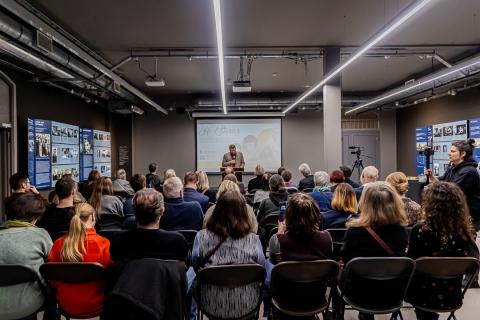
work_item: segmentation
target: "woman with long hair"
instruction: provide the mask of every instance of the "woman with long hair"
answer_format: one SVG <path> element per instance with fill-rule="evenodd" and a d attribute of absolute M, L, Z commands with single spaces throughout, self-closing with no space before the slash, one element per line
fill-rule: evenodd
<path fill-rule="evenodd" d="M 107 177 L 101 177 L 95 185 L 94 191 L 91 196 L 88 202 L 95 210 L 97 217 L 97 228 L 102 229 L 121 229 L 123 220 L 123 203 L 119 198 L 113 195 L 113 187 L 111 179 Z"/>
<path fill-rule="evenodd" d="M 50 262 L 96 262 L 101 264 L 105 267 L 110 264 L 110 244 L 109 240 L 98 235 L 95 230 L 96 215 L 93 207 L 87 203 L 79 203 L 75 209 L 75 215 L 72 217 L 68 233 L 55 241 L 50 254 Z M 52 282 L 52 286 L 56 289 L 57 300 L 60 307 L 72 315 L 80 315 L 96 313 L 102 309 L 104 293 L 104 283 L 103 282 L 93 282 L 82 284 L 72 284 L 68 283 Z"/>
<path fill-rule="evenodd" d="M 339 183 L 336 187 L 333 196 L 331 205 L 332 209 L 322 214 L 323 220 L 323 229 L 336 228 L 346 228 L 346 222 L 351 218 L 356 217 L 358 210 L 358 205 L 355 191 L 352 186 L 347 183 Z"/>
<path fill-rule="evenodd" d="M 453 183 L 441 182 L 434 182 L 425 189 L 422 199 L 423 216 L 421 220 L 412 230 L 407 255 L 413 259 L 431 256 L 457 257 L 474 256 L 470 248 L 475 245 L 475 231 L 471 223 L 465 196 L 459 187 Z M 461 292 L 462 278 L 445 281 L 430 281 L 426 278 L 415 276 L 407 295 L 407 300 L 418 305 L 426 305 L 433 307 L 437 305 L 443 309 L 454 308 L 462 302 Z M 417 319 L 438 319 L 438 314 L 423 311 L 416 309 Z"/>
<path fill-rule="evenodd" d="M 210 266 L 218 265 L 256 263 L 266 267 L 266 262 L 260 242 L 257 235 L 251 232 L 252 227 L 245 200 L 241 193 L 236 190 L 223 193 L 218 199 L 212 214 L 206 225 L 206 229 L 199 231 L 195 239 L 192 255 L 192 260 L 195 271 Z M 209 313 L 222 318 L 232 318 L 258 303 L 257 284 L 250 284 L 240 288 L 225 288 L 215 287 L 205 288 L 202 298 Z"/>
<path fill-rule="evenodd" d="M 196 171 L 195 173 L 197 177 L 197 191 L 209 197 L 209 202 L 214 203 L 216 202 L 216 192 L 210 188 L 209 182 L 207 174 L 203 171 Z"/>
<path fill-rule="evenodd" d="M 255 191 L 253 203 L 259 203 L 265 199 L 268 199 L 270 191 L 269 182 L 271 175 L 270 173 L 266 173 L 262 175 L 261 184 L 261 188 Z"/>
<path fill-rule="evenodd" d="M 419 204 L 406 196 L 409 188 L 408 181 L 406 175 L 402 172 L 393 172 L 387 176 L 385 181 L 391 184 L 395 189 L 401 198 L 404 204 L 406 214 L 409 221 L 409 225 L 413 225 L 420 219 L 421 213 L 421 208 Z"/>

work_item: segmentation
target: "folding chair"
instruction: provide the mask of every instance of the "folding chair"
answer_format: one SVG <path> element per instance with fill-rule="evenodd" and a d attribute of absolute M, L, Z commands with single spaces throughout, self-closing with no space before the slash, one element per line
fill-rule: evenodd
<path fill-rule="evenodd" d="M 118 229 L 106 229 L 104 230 L 99 230 L 98 233 L 101 236 L 107 238 L 110 242 L 114 238 L 116 234 L 126 232 L 126 230 Z"/>
<path fill-rule="evenodd" d="M 340 258 L 340 253 L 344 243 L 345 234 L 347 230 L 347 228 L 334 228 L 330 229 L 327 229 L 332 239 L 333 245 L 333 259 L 336 261 L 340 261 L 341 257 Z"/>
<path fill-rule="evenodd" d="M 273 267 L 270 291 L 272 302 L 272 313 L 274 320 L 277 312 L 288 316 L 301 317 L 315 316 L 321 312 L 325 320 L 328 311 L 332 296 L 332 289 L 327 297 L 327 285 L 335 289 L 337 275 L 339 270 L 339 266 L 334 260 L 318 260 L 320 261 L 297 262 L 282 262 Z"/>

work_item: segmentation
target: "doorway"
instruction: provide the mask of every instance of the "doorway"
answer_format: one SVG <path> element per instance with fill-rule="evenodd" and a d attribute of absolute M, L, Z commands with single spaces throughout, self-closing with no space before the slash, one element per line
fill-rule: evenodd
<path fill-rule="evenodd" d="M 344 164 L 352 168 L 352 180 L 359 182 L 362 169 L 359 165 L 355 166 L 357 158 L 360 160 L 364 167 L 369 166 L 374 166 L 380 170 L 379 137 L 379 130 L 374 130 L 344 129 L 342 133 L 342 149 L 343 153 L 342 158 Z M 357 148 L 350 148 L 355 147 Z"/>

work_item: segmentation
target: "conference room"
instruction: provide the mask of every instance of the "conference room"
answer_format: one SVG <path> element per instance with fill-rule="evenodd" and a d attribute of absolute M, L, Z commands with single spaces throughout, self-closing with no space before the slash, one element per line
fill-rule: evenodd
<path fill-rule="evenodd" d="M 214 319 L 298 318 L 373 319 L 476 319 L 478 299 L 478 232 L 480 228 L 480 4 L 479 0 L 335 0 L 206 0 L 120 1 L 0 0 L 0 248 L 11 250 L 0 261 L 0 306 L 10 306 L 0 313 L 0 319 L 54 319 L 61 313 L 63 318 L 142 319 L 207 318 Z M 154 292 L 163 309 L 149 314 L 130 301 L 116 291 L 130 286 L 118 273 L 135 277 L 133 266 L 150 272 L 165 290 L 160 273 L 182 278 L 171 302 L 146 282 L 144 290 Z M 153 252 L 171 242 L 176 251 L 133 259 L 116 271 L 121 279 L 101 289 L 109 271 L 136 251 L 133 233 L 140 229 L 160 231 Z M 38 234 L 42 230 L 43 263 L 28 263 L 12 253 L 24 249 L 23 242 Z M 455 305 L 444 304 L 441 291 L 422 292 L 417 279 L 429 276 L 455 287 Z M 109 259 L 94 260 L 82 242 L 69 253 L 65 253 L 75 234 L 83 235 L 74 241 L 95 241 Z M 82 292 L 85 280 L 58 278 L 62 271 L 81 274 L 100 283 L 94 297 Z M 20 299 L 14 288 L 33 281 L 51 291 Z M 11 281 L 21 272 L 8 266 L 27 266 L 36 280 Z M 421 251 L 413 239 L 431 232 L 428 251 Z M 306 231 L 310 240 L 302 242 L 293 234 Z M 366 289 L 355 301 L 355 287 L 361 284 Z M 73 287 L 82 301 L 72 307 Z M 385 213 L 400 203 L 396 218 Z M 79 313 L 81 302 L 94 307 Z M 432 296 L 432 300 L 418 302 L 418 296 Z M 64 271 L 66 261 L 78 268 Z M 389 238 L 399 233 L 398 246 Z M 381 253 L 363 252 L 375 246 Z M 311 215 L 298 218 L 308 207 Z M 178 221 L 187 211 L 190 220 Z M 174 267 L 163 260 L 178 260 Z M 60 225 L 51 229 L 50 218 Z M 156 258 L 142 265 L 139 260 Z M 238 248 L 241 258 L 231 252 Z"/>

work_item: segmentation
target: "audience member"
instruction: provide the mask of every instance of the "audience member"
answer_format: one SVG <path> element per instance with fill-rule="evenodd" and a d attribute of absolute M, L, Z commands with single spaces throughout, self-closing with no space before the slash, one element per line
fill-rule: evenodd
<path fill-rule="evenodd" d="M 401 198 L 404 204 L 405 211 L 409 222 L 409 225 L 413 225 L 420 219 L 422 211 L 421 210 L 421 206 L 416 202 L 406 196 L 409 187 L 408 182 L 406 175 L 402 172 L 394 172 L 386 177 L 386 182 L 390 183 L 395 189 Z"/>
<path fill-rule="evenodd" d="M 270 173 L 265 173 L 262 177 L 262 188 L 256 191 L 254 195 L 254 198 L 253 203 L 259 203 L 265 199 L 268 199 L 270 190 L 269 183 L 269 182 L 271 175 Z"/>
<path fill-rule="evenodd" d="M 284 167 L 279 167 L 277 170 L 277 175 L 278 173 L 281 177 L 282 173 L 287 169 Z"/>
<path fill-rule="evenodd" d="M 15 197 L 9 204 L 9 209 L 5 229 L 0 229 L 0 264 L 5 265 L 22 265 L 32 269 L 40 276 L 38 271 L 40 266 L 47 261 L 52 245 L 52 241 L 46 230 L 36 227 L 35 222 L 45 210 L 44 199 L 37 194 L 31 192 L 27 192 L 29 183 L 24 181 L 23 192 Z M 0 286 L 0 319 L 20 319 L 28 316 L 40 309 L 44 303 L 44 295 L 38 283 L 30 282 L 26 282 L 12 286 Z"/>
<path fill-rule="evenodd" d="M 340 228 L 346 228 L 346 222 L 357 215 L 358 207 L 355 191 L 349 184 L 345 183 L 339 183 L 337 187 L 333 193 L 333 197 L 331 203 L 332 210 L 322 213 L 323 219 L 323 229 Z"/>
<path fill-rule="evenodd" d="M 266 199 L 262 200 L 259 206 L 257 217 L 258 222 L 261 224 L 264 217 L 271 213 L 278 212 L 279 208 L 280 202 L 288 202 L 288 196 L 283 179 L 280 175 L 274 173 L 269 180 L 269 186 L 270 190 L 269 197 Z"/>
<path fill-rule="evenodd" d="M 29 192 L 36 194 L 40 194 L 34 186 L 30 184 L 29 176 L 22 172 L 18 172 L 9 177 L 9 184 L 12 191 L 11 196 L 5 198 L 4 202 L 5 206 L 5 212 L 8 220 L 9 209 L 10 203 L 23 194 Z M 46 200 L 45 203 L 46 205 Z"/>
<path fill-rule="evenodd" d="M 76 182 L 70 177 L 66 176 L 57 181 L 55 185 L 55 193 L 59 199 L 57 205 L 53 204 L 46 210 L 37 223 L 37 226 L 45 229 L 50 233 L 63 231 L 67 231 L 70 226 L 70 221 L 74 214 L 74 196 L 76 189 Z"/>
<path fill-rule="evenodd" d="M 211 203 L 215 203 L 216 201 L 216 190 L 210 187 L 207 173 L 203 171 L 198 171 L 195 173 L 197 176 L 197 191 L 203 194 L 209 198 L 209 202 Z"/>
<path fill-rule="evenodd" d="M 136 227 L 136 220 L 134 215 L 133 204 L 133 196 L 126 198 L 123 204 L 123 211 L 124 215 L 123 228 L 128 229 L 132 229 Z M 135 192 L 145 189 L 147 186 L 147 181 L 146 176 L 139 174 L 134 174 L 130 179 L 130 184 Z"/>
<path fill-rule="evenodd" d="M 284 169 L 286 170 L 283 170 L 281 175 L 285 182 L 286 187 L 289 188 L 296 188 L 296 184 L 295 186 L 293 179 L 292 181 L 292 173 L 288 169 Z"/>
<path fill-rule="evenodd" d="M 312 174 L 311 175 L 311 170 L 308 164 L 306 163 L 302 163 L 299 167 L 298 169 L 304 177 L 304 178 L 300 180 L 298 187 L 298 191 L 302 191 L 307 188 L 309 189 L 313 189 L 315 185 L 314 184 L 314 178 Z"/>
<path fill-rule="evenodd" d="M 82 185 L 81 194 L 87 199 L 89 199 L 95 188 L 95 185 L 100 178 L 101 178 L 101 174 L 98 170 L 92 169 L 89 174 L 87 182 Z"/>
<path fill-rule="evenodd" d="M 334 170 L 330 175 L 330 188 L 331 192 L 334 192 L 337 185 L 345 181 L 345 177 L 342 171 L 340 170 Z"/>
<path fill-rule="evenodd" d="M 352 172 L 351 168 L 345 165 L 343 165 L 338 168 L 343 172 L 345 179 L 345 181 L 343 182 L 347 183 L 353 187 L 354 189 L 360 187 L 360 184 L 357 183 L 351 180 L 350 178 L 352 174 Z"/>
<path fill-rule="evenodd" d="M 164 177 L 163 182 L 164 182 L 168 179 L 172 177 L 176 177 L 176 173 L 174 169 L 166 169 L 164 173 Z"/>
<path fill-rule="evenodd" d="M 161 184 L 160 178 L 157 174 L 157 164 L 155 163 L 150 163 L 148 167 L 150 173 L 146 174 L 146 184 L 148 188 L 153 188 L 157 189 Z"/>
<path fill-rule="evenodd" d="M 207 212 L 209 205 L 209 197 L 197 191 L 197 175 L 193 172 L 187 172 L 184 177 L 184 182 L 183 199 L 188 202 L 195 201 L 199 203 L 202 208 L 203 213 Z"/>
<path fill-rule="evenodd" d="M 72 175 L 73 174 L 64 174 L 57 182 L 61 179 L 66 178 L 72 179 L 73 180 L 75 184 L 75 186 L 73 196 L 73 203 L 74 205 L 79 203 L 86 202 L 86 200 L 83 196 L 78 190 L 78 185 L 76 181 L 74 181 Z M 55 189 L 54 189 L 49 193 L 48 197 L 48 200 L 49 204 L 54 205 L 58 205 L 60 201 L 59 197 L 57 194 Z"/>
<path fill-rule="evenodd" d="M 97 215 L 97 229 L 121 229 L 123 221 L 123 203 L 119 198 L 113 195 L 112 182 L 110 178 L 102 176 L 96 184 L 95 189 L 88 202 L 93 206 Z"/>
<path fill-rule="evenodd" d="M 331 259 L 333 252 L 333 246 L 330 234 L 326 231 L 319 231 L 322 225 L 320 211 L 314 200 L 309 196 L 303 193 L 297 193 L 292 196 L 288 202 L 287 208 L 285 214 L 285 223 L 279 222 L 279 232 L 271 237 L 269 247 L 270 251 L 269 255 L 271 263 L 276 263 L 280 261 L 308 261 L 326 259 Z"/>
<path fill-rule="evenodd" d="M 214 210 L 204 229 L 199 232 L 195 238 L 192 256 L 193 265 L 196 271 L 205 267 L 219 265 L 257 263 L 267 268 L 267 265 L 260 242 L 256 234 L 250 232 L 253 228 L 247 209 L 247 205 L 243 196 L 237 191 L 225 191 L 218 199 Z M 245 306 L 252 307 L 256 305 L 258 297 L 257 284 L 250 284 L 243 287 L 232 288 L 211 286 L 202 291 L 202 300 L 207 312 L 223 318 L 233 318 L 239 314 L 243 314 Z"/>
<path fill-rule="evenodd" d="M 253 193 L 257 190 L 261 189 L 262 187 L 262 177 L 265 173 L 265 169 L 262 165 L 258 164 L 255 168 L 255 178 L 251 179 L 248 183 L 248 185 L 247 189 L 249 193 Z"/>
<path fill-rule="evenodd" d="M 245 194 L 245 188 L 243 183 L 238 181 L 237 177 L 232 173 L 230 173 L 225 175 L 223 180 L 229 180 L 236 183 L 239 187 L 242 194 Z"/>
<path fill-rule="evenodd" d="M 361 186 L 355 189 L 357 200 L 359 200 L 362 194 L 364 186 L 369 183 L 376 182 L 379 176 L 379 172 L 378 169 L 373 166 L 368 166 L 363 169 L 360 179 L 361 184 Z"/>
<path fill-rule="evenodd" d="M 95 230 L 96 216 L 94 208 L 87 203 L 81 203 L 76 206 L 75 211 L 70 224 L 68 233 L 64 236 L 56 240 L 50 252 L 50 262 L 96 262 L 106 267 L 110 264 L 110 244 L 109 240 L 98 235 Z M 54 281 L 50 284 L 55 289 L 58 305 L 72 316 L 96 313 L 102 310 L 105 287 L 104 281 L 99 281 L 79 284 L 65 283 Z"/>
<path fill-rule="evenodd" d="M 163 191 L 165 198 L 165 213 L 161 219 L 162 228 L 166 230 L 199 230 L 202 228 L 203 220 L 203 214 L 202 209 L 199 203 L 195 201 L 190 202 L 184 201 L 183 194 L 183 185 L 181 181 L 178 177 L 173 177 L 166 180 L 163 185 Z"/>
<path fill-rule="evenodd" d="M 314 175 L 314 182 L 315 186 L 312 192 L 308 193 L 316 202 L 319 207 L 321 212 L 325 212 L 332 209 L 331 204 L 332 199 L 333 195 L 330 188 L 330 177 L 328 173 L 324 171 L 317 171 Z"/>
<path fill-rule="evenodd" d="M 434 182 L 427 187 L 423 194 L 422 205 L 424 213 L 420 222 L 413 227 L 408 248 L 408 256 L 414 259 L 431 256 L 456 257 L 473 256 L 478 255 L 478 251 L 472 253 L 469 248 L 475 245 L 475 231 L 471 223 L 464 194 L 458 186 L 452 183 L 444 182 Z M 433 281 L 419 275 L 415 275 L 408 292 L 406 300 L 421 306 L 425 305 L 429 308 L 454 309 L 462 304 L 462 278 L 439 281 Z M 438 314 L 415 309 L 417 319 L 422 320 L 438 319 Z"/>
<path fill-rule="evenodd" d="M 176 232 L 167 231 L 160 229 L 160 220 L 165 211 L 163 196 L 154 189 L 148 188 L 137 191 L 133 199 L 134 212 L 137 224 L 137 228 L 116 234 L 112 239 L 110 251 L 112 260 L 118 262 L 144 258 L 167 259 L 184 261 L 187 255 L 188 249 L 186 240 L 182 235 Z M 178 180 L 181 186 L 181 182 L 177 177 L 166 179 L 165 184 L 169 190 L 173 180 Z M 199 205 L 195 203 L 198 207 L 200 211 Z"/>
<path fill-rule="evenodd" d="M 127 180 L 127 178 L 126 171 L 121 168 L 116 171 L 116 178 L 113 182 L 113 190 L 114 194 L 117 194 L 123 197 L 134 194 L 134 191 Z"/>
<path fill-rule="evenodd" d="M 221 184 L 217 193 L 217 199 L 224 193 L 227 191 L 236 191 L 240 192 L 239 188 L 237 184 L 231 181 L 227 180 L 226 180 L 221 183 Z M 250 220 L 251 220 L 251 224 L 253 228 L 250 232 L 257 233 L 258 228 L 257 219 L 254 212 L 252 207 L 248 205 L 247 204 L 247 208 Z M 203 227 L 205 228 L 209 218 L 210 218 L 215 208 L 215 204 L 214 203 L 207 211 L 205 215 L 204 220 Z"/>

